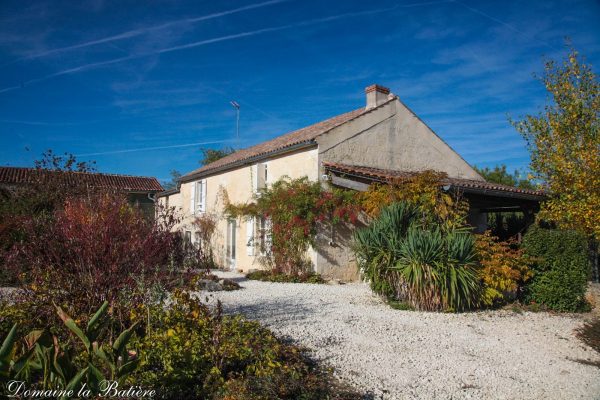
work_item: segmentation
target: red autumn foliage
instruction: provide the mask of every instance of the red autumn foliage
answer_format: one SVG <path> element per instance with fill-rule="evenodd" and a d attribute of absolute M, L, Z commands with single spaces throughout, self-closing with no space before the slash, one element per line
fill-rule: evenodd
<path fill-rule="evenodd" d="M 40 306 L 40 312 L 49 315 L 53 314 L 53 302 L 69 310 L 69 314 L 76 316 L 91 315 L 106 299 L 110 302 L 116 317 L 122 321 L 126 320 L 131 306 L 143 303 L 151 289 L 158 286 L 168 290 L 175 285 L 177 277 L 181 277 L 175 266 L 181 265 L 184 255 L 180 235 L 170 232 L 177 220 L 171 212 L 163 209 L 155 222 L 144 217 L 140 210 L 130 205 L 124 195 L 104 193 L 66 199 L 63 207 L 55 210 L 50 215 L 34 216 L 26 220 L 21 227 L 26 239 L 15 245 L 10 252 L 7 261 L 8 267 L 20 273 L 26 297 Z"/>

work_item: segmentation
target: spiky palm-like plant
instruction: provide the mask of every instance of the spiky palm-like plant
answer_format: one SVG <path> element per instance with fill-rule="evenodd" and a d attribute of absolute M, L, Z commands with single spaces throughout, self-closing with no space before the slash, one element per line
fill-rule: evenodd
<path fill-rule="evenodd" d="M 479 291 L 480 284 L 475 269 L 476 263 L 475 258 L 474 239 L 471 233 L 459 230 L 452 230 L 445 232 L 436 227 L 430 229 L 416 228 L 410 228 L 400 248 L 400 257 L 392 268 L 399 271 L 401 280 L 408 286 L 406 300 L 417 309 L 434 311 L 445 310 L 461 310 L 469 308 L 475 304 Z"/>
<path fill-rule="evenodd" d="M 398 297 L 397 273 L 392 268 L 398 259 L 400 246 L 409 228 L 418 215 L 418 209 L 405 203 L 395 203 L 382 210 L 380 214 L 368 227 L 355 232 L 354 249 L 358 264 L 364 275 L 370 282 L 371 288 L 377 293 L 389 297 Z"/>
<path fill-rule="evenodd" d="M 475 242 L 474 237 L 467 229 L 445 228 L 434 225 L 427 226 L 423 225 L 417 209 L 405 203 L 394 203 L 382 211 L 379 217 L 366 228 L 355 233 L 355 249 L 359 266 L 370 281 L 373 290 L 382 295 L 406 301 L 416 309 L 436 311 L 443 310 L 465 310 L 475 305 L 480 289 L 480 283 L 475 271 L 476 265 Z"/>

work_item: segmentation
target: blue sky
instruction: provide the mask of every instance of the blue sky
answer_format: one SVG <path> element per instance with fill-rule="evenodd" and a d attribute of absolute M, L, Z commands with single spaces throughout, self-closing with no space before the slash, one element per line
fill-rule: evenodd
<path fill-rule="evenodd" d="M 319 1 L 315 0 L 261 1 L 45 1 L 28 2 L 3 0 L 0 9 L 0 165 L 30 166 L 45 149 L 76 154 L 82 159 L 96 160 L 99 171 L 152 176 L 168 180 L 170 170 L 190 171 L 198 166 L 199 147 L 247 146 L 364 105 L 364 87 L 376 82 L 388 87 L 470 163 L 490 167 L 503 162 L 512 169 L 526 167 L 529 161 L 524 142 L 507 121 L 507 114 L 515 118 L 542 109 L 546 96 L 542 85 L 531 76 L 542 71 L 544 57 L 559 58 L 566 54 L 565 37 L 595 66 L 600 65 L 600 4 L 595 1 L 370 1 Z M 228 101 L 235 100 L 241 105 L 240 144 L 235 143 L 235 112 Z"/>

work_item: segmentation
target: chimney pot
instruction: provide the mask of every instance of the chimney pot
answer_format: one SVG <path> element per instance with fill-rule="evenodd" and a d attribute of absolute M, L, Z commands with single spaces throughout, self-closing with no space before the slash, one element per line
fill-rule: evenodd
<path fill-rule="evenodd" d="M 374 84 L 365 88 L 366 98 L 366 109 L 368 109 L 376 107 L 383 103 L 389 99 L 390 89 L 376 84 Z"/>

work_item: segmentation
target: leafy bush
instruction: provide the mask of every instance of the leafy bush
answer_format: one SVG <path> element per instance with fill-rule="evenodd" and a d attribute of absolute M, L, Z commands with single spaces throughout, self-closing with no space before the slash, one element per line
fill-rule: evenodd
<path fill-rule="evenodd" d="M 526 254 L 534 258 L 533 268 L 533 277 L 526 288 L 526 299 L 540 304 L 548 308 L 558 311 L 571 312 L 584 310 L 587 306 L 584 296 L 586 292 L 590 268 L 588 256 L 588 248 L 586 238 L 582 234 L 572 231 L 567 231 L 546 229 L 536 226 L 532 226 L 524 237 L 523 248 Z"/>
<path fill-rule="evenodd" d="M 254 271 L 247 274 L 245 278 L 252 280 L 256 280 L 272 282 L 306 283 L 325 283 L 325 281 L 320 274 L 312 273 L 308 273 L 300 275 L 289 275 L 278 273 L 274 273 L 273 271 L 257 270 L 259 271 Z"/>
<path fill-rule="evenodd" d="M 18 276 L 21 271 L 15 271 L 5 266 L 5 260 L 9 255 L 14 245 L 28 239 L 23 229 L 25 222 L 31 218 L 47 216 L 63 205 L 65 199 L 69 197 L 87 195 L 93 191 L 82 179 L 72 179 L 78 173 L 95 172 L 94 163 L 78 162 L 73 155 L 67 154 L 60 156 L 49 150 L 43 153 L 43 158 L 35 163 L 35 171 L 28 176 L 28 184 L 16 187 L 0 189 L 0 287 L 18 285 Z"/>
<path fill-rule="evenodd" d="M 372 289 L 378 293 L 396 300 L 406 301 L 410 306 L 420 310 L 463 310 L 475 305 L 479 294 L 480 284 L 476 272 L 475 238 L 467 230 L 451 227 L 444 228 L 432 223 L 424 224 L 418 207 L 403 202 L 393 204 L 381 210 L 379 216 L 366 228 L 359 230 L 355 233 L 356 253 L 359 266 L 370 281 Z"/>
<path fill-rule="evenodd" d="M 57 312 L 64 325 L 72 335 L 78 339 L 80 346 L 76 346 L 70 341 L 63 343 L 47 329 L 32 331 L 19 342 L 16 324 L 12 327 L 0 348 L 0 386 L 4 394 L 10 393 L 9 388 L 3 386 L 11 380 L 21 380 L 27 383 L 28 387 L 43 390 L 57 390 L 65 395 L 59 398 L 73 397 L 67 393 L 76 393 L 84 384 L 91 394 L 100 394 L 102 381 L 109 380 L 122 383 L 137 366 L 139 361 L 135 353 L 128 351 L 127 346 L 133 333 L 133 326 L 125 330 L 108 343 L 103 343 L 99 340 L 106 335 L 106 318 L 109 302 L 105 302 L 90 319 L 85 329 L 80 328 L 76 322 L 57 306 Z"/>
<path fill-rule="evenodd" d="M 136 307 L 132 312 L 132 319 L 147 322 L 128 329 L 111 339 L 113 324 L 106 318 L 110 310 L 106 302 L 86 326 L 76 322 L 59 309 L 62 325 L 68 327 L 68 340 L 61 341 L 50 333 L 59 329 L 54 325 L 27 335 L 24 341 L 14 342 L 19 335 L 14 326 L 6 346 L 0 348 L 0 384 L 9 379 L 17 378 L 26 382 L 28 387 L 39 388 L 77 387 L 85 383 L 89 389 L 96 389 L 101 378 L 119 381 L 120 387 L 135 386 L 156 390 L 160 399 L 236 399 L 241 400 L 270 399 L 360 399 L 359 394 L 342 386 L 332 375 L 332 371 L 321 368 L 308 358 L 302 349 L 278 340 L 272 333 L 255 322 L 247 321 L 239 316 L 223 316 L 220 305 L 212 309 L 182 291 L 176 290 L 168 307 L 157 305 Z M 22 319 L 18 312 L 19 304 L 14 304 L 8 319 Z M 0 336 L 0 343 L 6 334 Z"/>
<path fill-rule="evenodd" d="M 213 237 L 217 226 L 217 219 L 215 215 L 207 213 L 201 215 L 196 217 L 192 223 L 196 230 L 198 236 L 197 238 L 197 242 L 190 261 L 191 266 L 203 269 L 214 269 L 216 265 L 214 258 L 214 252 L 212 244 Z"/>
<path fill-rule="evenodd" d="M 432 171 L 425 171 L 420 173 L 390 180 L 384 184 L 372 184 L 367 191 L 358 194 L 362 208 L 369 216 L 374 218 L 378 216 L 382 209 L 396 202 L 405 202 L 417 207 L 421 219 L 424 223 L 437 224 L 445 226 L 459 227 L 465 224 L 469 207 L 467 202 L 457 193 L 451 193 L 440 190 L 448 176 L 444 173 Z"/>
<path fill-rule="evenodd" d="M 63 208 L 55 210 L 51 215 L 29 218 L 22 227 L 27 239 L 14 246 L 7 261 L 9 267 L 20 273 L 24 299 L 38 306 L 38 314 L 46 321 L 54 317 L 54 303 L 64 307 L 68 314 L 84 319 L 105 301 L 109 301 L 117 319 L 123 325 L 128 325 L 129 310 L 137 304 L 152 301 L 151 294 L 159 294 L 177 285 L 182 273 L 178 268 L 182 261 L 181 237 L 170 230 L 178 221 L 168 212 L 159 217 L 156 222 L 148 220 L 139 210 L 131 206 L 123 196 L 108 194 L 98 194 L 67 199 Z"/>
<path fill-rule="evenodd" d="M 174 301 L 169 309 L 154 308 L 151 314 L 151 323 L 146 335 L 137 342 L 141 357 L 140 369 L 136 370 L 133 381 L 142 386 L 156 388 L 160 397 L 164 399 L 198 398 L 207 399 L 350 399 L 357 398 L 356 393 L 336 392 L 336 383 L 332 376 L 306 359 L 302 351 L 296 347 L 282 343 L 273 334 L 256 323 L 233 316 L 223 316 L 220 309 L 212 310 L 186 294 L 179 292 L 174 295 Z"/>
<path fill-rule="evenodd" d="M 528 266 L 531 261 L 523 254 L 523 250 L 511 247 L 511 243 L 499 241 L 497 237 L 492 236 L 490 232 L 486 231 L 483 235 L 477 235 L 476 242 L 476 248 L 480 264 L 480 268 L 477 273 L 483 283 L 483 290 L 481 296 L 481 303 L 485 306 L 497 306 L 516 299 L 523 284 L 531 278 L 531 272 Z"/>

